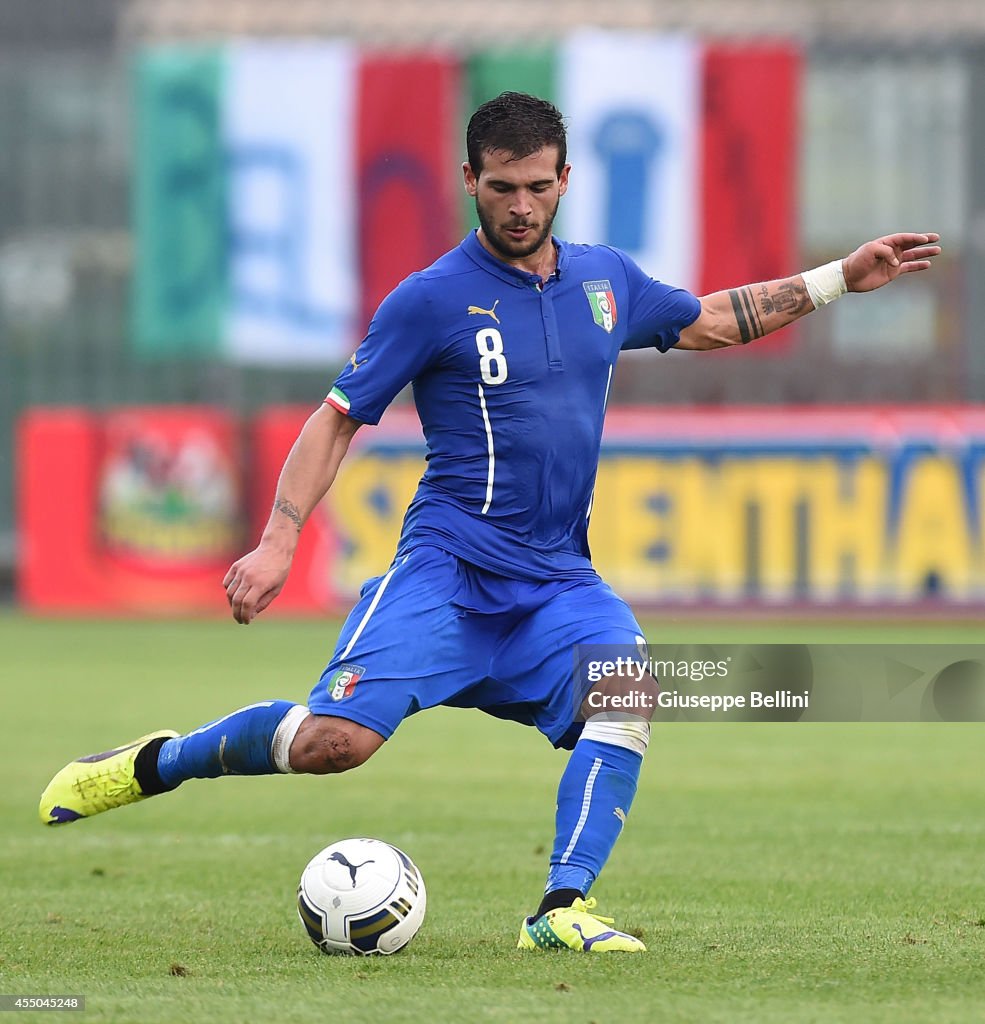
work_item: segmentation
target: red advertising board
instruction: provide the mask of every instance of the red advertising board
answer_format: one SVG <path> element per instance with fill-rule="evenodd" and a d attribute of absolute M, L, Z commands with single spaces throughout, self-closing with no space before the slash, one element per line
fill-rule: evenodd
<path fill-rule="evenodd" d="M 18 503 L 23 555 L 20 570 L 20 597 L 32 610 L 188 613 L 223 609 L 225 602 L 220 578 L 243 544 L 241 465 L 237 421 L 223 412 L 200 408 L 142 408 L 99 414 L 81 410 L 33 410 L 23 418 L 19 431 Z"/>

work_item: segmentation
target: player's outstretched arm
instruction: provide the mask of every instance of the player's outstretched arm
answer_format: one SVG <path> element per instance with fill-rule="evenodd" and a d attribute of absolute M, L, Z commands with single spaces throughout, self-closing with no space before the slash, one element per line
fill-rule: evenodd
<path fill-rule="evenodd" d="M 325 403 L 306 422 L 292 448 L 281 471 L 273 507 L 267 524 L 255 549 L 235 562 L 226 573 L 223 582 L 235 621 L 247 625 L 277 597 L 287 579 L 302 526 L 332 484 L 354 434 L 361 424 Z"/>
<path fill-rule="evenodd" d="M 706 350 L 749 343 L 796 320 L 848 291 L 863 292 L 875 290 L 904 274 L 929 269 L 933 257 L 941 252 L 937 233 L 896 233 L 865 243 L 844 259 L 790 278 L 748 285 L 700 297 L 702 310 L 696 321 L 682 332 L 677 349 Z"/>

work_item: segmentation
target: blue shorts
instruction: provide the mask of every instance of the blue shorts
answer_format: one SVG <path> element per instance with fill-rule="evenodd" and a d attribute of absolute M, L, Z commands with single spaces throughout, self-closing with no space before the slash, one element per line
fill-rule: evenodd
<path fill-rule="evenodd" d="M 385 575 L 368 580 L 342 629 L 334 655 L 308 698 L 310 712 L 350 719 L 388 738 L 405 717 L 437 705 L 477 708 L 492 715 L 537 727 L 555 746 L 572 747 L 583 725 L 576 717 L 583 694 L 577 693 L 573 646 L 580 643 L 636 645 L 643 634 L 630 608 L 595 573 L 583 577 L 535 582 L 511 579 L 474 566 L 436 547 L 423 545 L 398 558 Z"/>

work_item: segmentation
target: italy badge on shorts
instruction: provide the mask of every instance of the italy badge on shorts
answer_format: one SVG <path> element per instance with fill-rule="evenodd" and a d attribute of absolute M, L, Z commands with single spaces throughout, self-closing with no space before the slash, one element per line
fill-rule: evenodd
<path fill-rule="evenodd" d="M 611 333 L 617 321 L 617 313 L 615 299 L 611 284 L 608 280 L 597 280 L 582 283 L 592 311 L 594 322 L 608 333 Z"/>
<path fill-rule="evenodd" d="M 333 701 L 339 701 L 351 695 L 359 681 L 365 673 L 366 669 L 364 667 L 352 664 L 343 664 L 330 677 L 327 684 L 330 696 Z"/>

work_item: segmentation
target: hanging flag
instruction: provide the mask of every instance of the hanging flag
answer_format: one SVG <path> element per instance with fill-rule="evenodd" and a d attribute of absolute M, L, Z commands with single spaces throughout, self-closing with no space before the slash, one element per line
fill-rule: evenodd
<path fill-rule="evenodd" d="M 380 302 L 404 277 L 429 265 L 460 240 L 454 174 L 457 162 L 456 132 L 459 79 L 458 66 L 452 59 L 438 56 L 365 56 L 359 63 L 356 132 L 359 256 L 361 283 L 361 328 L 365 327 Z"/>
<path fill-rule="evenodd" d="M 516 49 L 498 48 L 477 52 L 466 63 L 465 97 L 460 137 L 461 163 L 467 159 L 465 142 L 467 125 L 471 116 L 480 105 L 506 91 L 522 92 L 558 103 L 558 93 L 556 50 L 548 45 Z M 461 188 L 464 233 L 478 226 L 474 200 Z M 562 202 L 555 224 L 555 233 L 563 236 L 563 220 L 564 206 Z"/>
<path fill-rule="evenodd" d="M 690 289 L 697 285 L 699 231 L 697 194 L 700 113 L 700 47 L 690 37 L 584 30 L 571 35 L 560 47 L 560 105 L 569 122 L 569 159 L 572 165 L 570 189 L 564 201 L 566 232 L 572 242 L 608 243 L 628 253 L 649 275 Z"/>
<path fill-rule="evenodd" d="M 556 232 L 574 242 L 608 243 L 624 250 L 654 277 L 703 293 L 796 272 L 796 162 L 801 54 L 791 45 L 708 47 L 686 37 L 583 29 L 552 47 L 497 49 L 474 54 L 463 73 L 454 59 L 432 54 L 360 56 L 349 42 L 243 42 L 224 47 L 157 48 L 140 55 L 135 72 L 134 278 L 133 313 L 135 347 L 147 356 L 220 356 L 245 363 L 330 364 L 349 354 L 379 302 L 403 277 L 427 265 L 456 243 L 475 218 L 462 184 L 465 123 L 477 105 L 505 90 L 529 92 L 557 102 L 569 127 L 570 190 L 561 203 Z M 756 345 L 759 352 L 785 345 L 783 337 Z"/>
<path fill-rule="evenodd" d="M 145 53 L 133 68 L 135 164 L 132 207 L 134 225 L 133 334 L 137 351 L 147 355 L 211 355 L 219 350 L 227 298 L 225 213 L 227 197 L 222 127 L 221 87 L 224 61 L 218 48 L 166 48 Z"/>
<path fill-rule="evenodd" d="M 352 349 L 359 291 L 356 269 L 353 139 L 354 93 L 354 54 L 350 44 L 334 41 L 314 43 L 241 42 L 221 51 L 148 51 L 137 66 L 137 98 L 135 333 L 137 349 L 150 355 L 221 354 L 239 362 L 287 365 L 332 362 Z"/>
<path fill-rule="evenodd" d="M 285 43 L 253 42 L 233 45 L 228 54 L 224 125 L 229 164 L 229 302 L 225 351 L 236 361 L 256 363 L 325 363 L 351 349 L 358 290 L 354 237 L 354 181 L 351 146 L 354 110 L 354 52 L 346 43 Z"/>
<path fill-rule="evenodd" d="M 796 240 L 796 165 L 801 55 L 791 44 L 719 45 L 708 46 L 703 57 L 703 117 L 701 155 L 701 216 L 702 258 L 699 289 L 704 293 L 792 275 L 799 271 Z M 756 351 L 774 351 L 793 336 L 789 330 L 756 344 Z"/>

